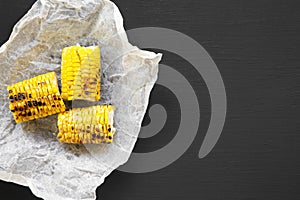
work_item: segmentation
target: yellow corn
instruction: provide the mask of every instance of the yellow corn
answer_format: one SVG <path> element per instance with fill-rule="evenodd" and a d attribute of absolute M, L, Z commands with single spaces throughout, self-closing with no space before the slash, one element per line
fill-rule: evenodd
<path fill-rule="evenodd" d="M 62 54 L 61 78 L 62 82 L 62 98 L 65 100 L 81 100 L 96 101 L 100 100 L 100 70 L 101 66 L 100 61 L 100 50 L 98 46 L 85 47 L 77 46 L 72 46 L 63 49 Z"/>
<path fill-rule="evenodd" d="M 113 140 L 113 136 L 115 132 L 115 128 L 113 127 L 113 123 L 114 107 L 111 105 L 98 105 L 90 107 L 82 108 L 75 108 L 71 110 L 65 112 L 58 115 L 58 124 L 59 132 L 57 136 L 60 142 L 66 143 L 81 144 L 88 144 L 111 143 Z"/>
<path fill-rule="evenodd" d="M 65 106 L 63 101 L 59 92 L 57 78 L 55 71 L 50 73 L 44 74 L 12 85 L 7 87 L 10 102 L 9 109 L 13 112 L 14 118 L 17 123 L 25 122 L 31 120 L 44 117 L 65 111 Z"/>

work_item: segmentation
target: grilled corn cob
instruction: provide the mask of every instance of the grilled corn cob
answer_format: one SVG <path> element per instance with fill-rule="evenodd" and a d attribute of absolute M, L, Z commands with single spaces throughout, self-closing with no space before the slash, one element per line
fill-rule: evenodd
<path fill-rule="evenodd" d="M 7 87 L 10 102 L 9 109 L 13 112 L 14 118 L 17 123 L 25 122 L 31 120 L 44 117 L 65 111 L 65 106 L 63 101 L 59 92 L 56 74 L 55 72 L 49 72 L 51 73 L 44 74 L 15 84 Z"/>
<path fill-rule="evenodd" d="M 90 107 L 82 108 L 75 108 L 71 110 L 65 112 L 58 115 L 58 124 L 59 132 L 57 136 L 60 142 L 66 143 L 81 144 L 88 144 L 111 143 L 113 140 L 113 136 L 115 132 L 115 128 L 113 127 L 113 123 L 114 107 L 111 105 L 98 105 Z"/>
<path fill-rule="evenodd" d="M 81 100 L 96 101 L 100 100 L 100 70 L 101 66 L 100 61 L 100 50 L 98 46 L 85 47 L 77 46 L 72 46 L 63 49 L 62 54 L 61 78 L 62 82 L 62 98 L 65 100 Z"/>

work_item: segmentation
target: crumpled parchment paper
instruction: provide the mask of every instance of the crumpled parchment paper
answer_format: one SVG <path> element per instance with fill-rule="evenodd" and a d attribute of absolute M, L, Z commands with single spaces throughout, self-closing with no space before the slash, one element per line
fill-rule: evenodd
<path fill-rule="evenodd" d="M 95 190 L 113 170 L 127 161 L 136 141 L 147 106 L 150 92 L 157 78 L 158 64 L 162 55 L 140 50 L 129 43 L 123 27 L 123 19 L 117 7 L 111 2 L 107 0 L 38 0 L 31 9 L 16 25 L 8 42 L 0 48 L 1 87 L 0 91 L 1 97 L 0 104 L 1 108 L 0 119 L 0 179 L 31 187 L 30 188 L 35 195 L 44 199 L 87 199 L 96 199 Z M 55 71 L 60 75 L 61 52 L 64 47 L 78 44 L 86 45 L 99 45 L 101 49 L 102 78 L 101 95 L 101 103 L 111 103 L 116 106 L 115 119 L 116 135 L 113 143 L 109 145 L 105 144 L 97 145 L 72 145 L 59 143 L 56 138 L 57 128 L 56 115 L 22 124 L 16 124 L 8 108 L 9 103 L 7 99 L 6 86 L 50 71 Z"/>

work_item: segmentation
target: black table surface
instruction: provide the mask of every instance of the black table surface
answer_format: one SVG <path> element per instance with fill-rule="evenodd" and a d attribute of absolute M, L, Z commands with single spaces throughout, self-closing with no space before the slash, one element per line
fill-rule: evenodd
<path fill-rule="evenodd" d="M 232 0 L 228 1 L 206 0 L 199 1 L 195 0 L 158 0 L 154 1 L 144 0 L 115 0 L 125 19 L 125 28 L 130 29 L 142 27 L 163 27 L 179 31 L 193 38 L 207 50 L 217 65 L 223 78 L 227 93 L 228 107 L 226 122 L 220 139 L 211 153 L 203 159 L 198 159 L 197 155 L 209 123 L 209 101 L 207 89 L 201 77 L 193 74 L 191 70 L 186 70 L 185 75 L 203 97 L 199 107 L 204 111 L 201 115 L 200 129 L 193 143 L 184 155 L 170 166 L 155 172 L 140 174 L 136 174 L 114 171 L 97 190 L 98 199 L 126 199 L 130 200 L 139 199 L 147 200 L 166 199 L 216 200 L 221 199 L 300 199 L 300 162 L 299 158 L 300 142 L 299 110 L 300 84 L 300 57 L 299 53 L 300 41 L 300 1 L 272 0 Z M 0 1 L 0 44 L 4 43 L 8 38 L 15 23 L 24 15 L 34 2 L 33 0 Z M 151 140 L 139 139 L 134 152 L 146 152 L 162 146 L 169 142 L 172 138 L 172 133 L 176 133 L 172 128 L 172 123 L 168 131 L 161 132 Z M 36 199 L 28 188 L 11 183 L 0 181 L 0 188 L 1 196 L 6 195 L 11 199 Z M 162 52 L 165 54 L 162 62 L 179 70 L 190 67 L 189 63 L 178 56 L 169 52 Z M 160 101 L 160 88 L 156 86 L 149 103 Z M 170 97 L 169 104 L 176 104 Z"/>

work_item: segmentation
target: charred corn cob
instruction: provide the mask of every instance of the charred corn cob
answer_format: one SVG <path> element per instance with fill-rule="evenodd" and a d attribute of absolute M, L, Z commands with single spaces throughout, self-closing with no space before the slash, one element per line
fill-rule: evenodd
<path fill-rule="evenodd" d="M 7 87 L 10 102 L 9 109 L 13 112 L 14 118 L 17 123 L 25 122 L 31 120 L 44 117 L 65 111 L 65 106 L 63 101 L 59 92 L 57 78 L 55 71 L 50 73 L 44 74 L 15 84 Z"/>
<path fill-rule="evenodd" d="M 100 61 L 100 50 L 98 46 L 85 47 L 77 46 L 72 46 L 63 49 L 62 54 L 61 78 L 62 82 L 62 98 L 65 100 L 81 100 L 96 101 L 100 100 L 100 70 L 101 66 Z"/>
<path fill-rule="evenodd" d="M 113 136 L 115 132 L 115 128 L 113 127 L 113 123 L 114 107 L 111 105 L 99 105 L 90 107 L 82 108 L 76 108 L 65 112 L 58 115 L 58 124 L 59 132 L 57 136 L 60 142 L 66 143 L 81 144 L 88 144 L 111 143 L 113 140 Z"/>

